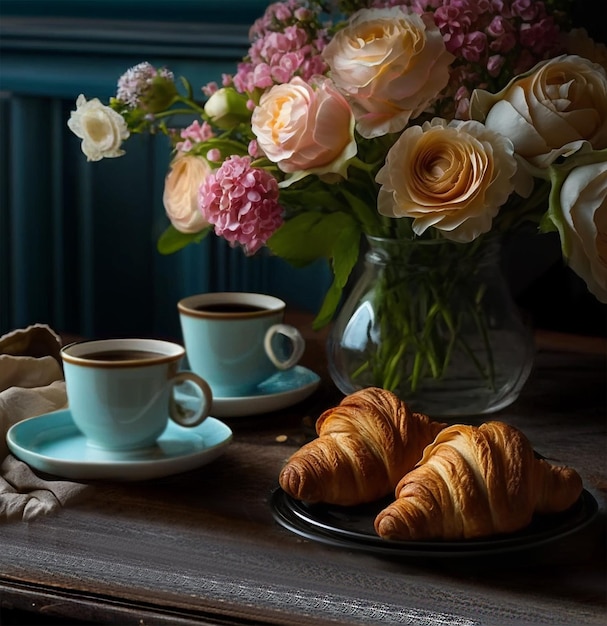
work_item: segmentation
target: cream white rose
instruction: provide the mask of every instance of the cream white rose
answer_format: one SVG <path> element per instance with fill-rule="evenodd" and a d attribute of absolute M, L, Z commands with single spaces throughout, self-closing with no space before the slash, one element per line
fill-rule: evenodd
<path fill-rule="evenodd" d="M 413 231 L 420 236 L 431 227 L 438 229 L 445 238 L 462 243 L 469 242 L 491 229 L 493 220 L 514 189 L 512 180 L 517 167 L 512 144 L 507 138 L 492 131 L 475 121 L 454 121 L 450 123 L 438 118 L 419 126 L 407 128 L 388 153 L 385 164 L 375 178 L 381 186 L 378 196 L 378 209 L 380 214 L 390 217 L 413 219 Z"/>
<path fill-rule="evenodd" d="M 416 14 L 408 14 L 397 8 L 385 9 L 363 9 L 354 14 L 345 27 L 337 32 L 322 53 L 330 69 L 330 75 L 339 89 L 346 95 L 353 109 L 357 124 L 357 129 L 363 137 L 370 138 L 401 131 L 407 124 L 410 118 L 415 118 L 433 102 L 449 81 L 449 66 L 454 58 L 446 49 L 443 38 L 431 16 L 422 17 Z"/>
<path fill-rule="evenodd" d="M 607 74 L 601 66 L 581 57 L 572 55 L 564 55 L 538 64 L 530 72 L 510 82 L 508 86 L 495 95 L 479 89 L 474 91 L 471 100 L 471 117 L 483 121 L 487 127 L 506 135 L 512 140 L 516 153 L 535 167 L 546 168 L 562 155 L 567 156 L 575 152 L 588 140 L 595 150 L 607 147 Z"/>
<path fill-rule="evenodd" d="M 600 65 L 607 71 L 607 46 L 603 43 L 597 42 L 589 36 L 586 30 L 582 28 L 575 28 L 564 35 L 566 52 L 570 55 L 576 55 L 582 57 Z"/>
<path fill-rule="evenodd" d="M 71 112 L 67 124 L 71 131 L 82 140 L 81 148 L 88 161 L 98 161 L 104 158 L 110 158 L 122 156 L 124 152 L 121 148 L 122 143 L 129 137 L 128 127 L 123 117 L 108 106 L 104 105 L 96 97 L 88 102 L 82 94 L 77 97 L 76 103 L 77 109 Z"/>
<path fill-rule="evenodd" d="M 319 78 L 312 86 L 297 76 L 288 83 L 275 85 L 262 96 L 252 115 L 252 129 L 257 139 L 258 146 L 271 161 L 277 164 L 282 171 L 291 175 L 281 186 L 285 186 L 309 174 L 321 176 L 334 175 L 345 177 L 349 160 L 357 154 L 357 147 L 354 135 L 354 119 L 349 105 L 330 80 Z"/>
<path fill-rule="evenodd" d="M 560 190 L 560 209 L 556 217 L 562 241 L 563 253 L 569 265 L 586 283 L 590 292 L 601 302 L 607 303 L 607 160 L 576 167 L 569 173 Z"/>
<path fill-rule="evenodd" d="M 163 199 L 164 206 L 168 217 L 174 227 L 179 231 L 185 233 L 198 233 L 208 225 L 198 207 L 198 191 L 201 184 L 212 171 L 206 160 L 198 156 L 186 154 L 179 154 L 172 162 L 165 180 Z"/>
<path fill-rule="evenodd" d="M 231 88 L 221 88 L 211 95 L 207 101 L 204 107 L 205 112 L 209 117 L 214 125 L 224 129 L 231 129 L 239 123 L 248 123 L 251 117 L 251 113 L 247 106 L 248 96 L 238 93 L 235 89 Z"/>

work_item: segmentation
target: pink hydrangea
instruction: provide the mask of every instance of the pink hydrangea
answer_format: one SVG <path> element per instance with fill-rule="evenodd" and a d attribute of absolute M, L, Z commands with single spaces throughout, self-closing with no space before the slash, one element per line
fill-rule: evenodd
<path fill-rule="evenodd" d="M 198 205 L 206 221 L 214 226 L 215 234 L 227 240 L 232 246 L 241 245 L 244 249 L 246 254 L 251 255 L 263 247 L 269 238 L 283 224 L 283 209 L 279 203 L 279 192 L 277 180 L 267 171 L 252 167 L 250 157 L 233 155 L 225 160 L 219 169 L 205 179 L 199 190 Z"/>

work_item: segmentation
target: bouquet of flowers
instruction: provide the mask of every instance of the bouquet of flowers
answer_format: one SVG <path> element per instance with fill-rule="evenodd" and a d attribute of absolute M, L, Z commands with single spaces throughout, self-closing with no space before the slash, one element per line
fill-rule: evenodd
<path fill-rule="evenodd" d="M 82 150 L 90 161 L 123 155 L 123 144 L 132 133 L 161 133 L 169 136 L 174 155 L 166 178 L 163 198 L 169 224 L 158 243 L 159 252 L 170 253 L 213 233 L 251 256 L 264 247 L 298 267 L 323 257 L 330 263 L 334 279 L 314 323 L 317 329 L 332 320 L 366 236 L 410 241 L 447 240 L 465 255 L 490 237 L 530 223 L 540 231 L 558 231 L 564 258 L 600 301 L 607 302 L 607 48 L 570 24 L 570 0 L 286 0 L 271 4 L 250 30 L 250 51 L 231 74 L 196 91 L 184 77 L 177 81 L 170 70 L 142 62 L 119 77 L 117 93 L 107 104 L 80 96 L 67 124 L 82 141 Z M 396 322 L 397 344 L 405 340 L 406 330 Z M 448 308 L 438 307 L 443 323 L 451 318 Z M 171 123 L 190 117 L 179 129 Z"/>

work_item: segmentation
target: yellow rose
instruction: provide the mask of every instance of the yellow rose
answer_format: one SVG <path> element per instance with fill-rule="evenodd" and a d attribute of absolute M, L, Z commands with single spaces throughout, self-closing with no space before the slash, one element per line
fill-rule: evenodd
<path fill-rule="evenodd" d="M 122 156 L 124 152 L 121 148 L 122 143 L 129 137 L 129 133 L 126 122 L 121 115 L 108 106 L 104 105 L 96 97 L 88 102 L 82 93 L 77 99 L 76 104 L 77 110 L 71 112 L 67 124 L 71 131 L 82 140 L 81 148 L 88 161 L 98 161 L 104 158 L 110 158 Z"/>
<path fill-rule="evenodd" d="M 561 237 L 563 252 L 568 264 L 586 283 L 590 292 L 601 302 L 607 303 L 607 160 L 579 166 L 572 169 L 565 179 L 560 190 L 560 207 L 555 218 Z"/>
<path fill-rule="evenodd" d="M 285 186 L 309 174 L 324 176 L 334 174 L 345 177 L 348 161 L 358 153 L 354 135 L 354 120 L 349 105 L 330 80 L 319 78 L 312 86 L 297 76 L 288 83 L 276 85 L 263 95 L 252 116 L 252 129 L 257 139 L 258 146 L 271 161 L 277 164 L 280 170 L 292 175 L 280 185 Z"/>
<path fill-rule="evenodd" d="M 560 156 L 574 154 L 587 140 L 595 150 L 607 147 L 607 74 L 601 66 L 581 57 L 569 55 L 564 55 L 538 64 L 528 73 L 511 81 L 509 85 L 497 94 L 491 94 L 482 90 L 474 90 L 471 100 L 471 117 L 484 122 L 487 127 L 506 135 L 512 140 L 516 153 L 535 167 L 546 168 Z"/>
<path fill-rule="evenodd" d="M 433 102 L 449 81 L 449 66 L 454 58 L 446 49 L 443 38 L 431 16 L 421 17 L 416 14 L 408 14 L 397 8 L 385 9 L 365 9 L 354 14 L 344 28 L 338 31 L 323 51 L 323 56 L 330 69 L 330 75 L 339 89 L 346 95 L 353 109 L 357 124 L 357 129 L 364 138 L 371 138 L 401 131 L 410 119 L 419 115 Z"/>
<path fill-rule="evenodd" d="M 421 236 L 430 226 L 440 230 L 444 238 L 463 243 L 469 242 L 491 229 L 493 219 L 514 188 L 512 180 L 517 167 L 512 144 L 507 138 L 492 131 L 475 121 L 453 121 L 449 123 L 437 118 L 420 126 L 414 126 L 406 129 L 387 154 L 386 162 L 375 178 L 381 186 L 378 196 L 378 210 L 383 216 L 412 218 L 414 232 Z"/>
<path fill-rule="evenodd" d="M 199 156 L 184 154 L 180 154 L 172 162 L 165 180 L 163 199 L 164 206 L 168 217 L 174 227 L 179 231 L 185 233 L 195 233 L 199 232 L 208 225 L 198 206 L 198 192 L 201 184 L 212 171 L 206 160 Z"/>

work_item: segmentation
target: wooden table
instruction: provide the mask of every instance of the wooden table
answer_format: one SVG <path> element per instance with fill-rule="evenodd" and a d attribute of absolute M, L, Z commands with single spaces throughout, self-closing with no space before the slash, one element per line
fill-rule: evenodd
<path fill-rule="evenodd" d="M 234 440 L 224 455 L 209 465 L 189 473 L 142 483 L 94 483 L 88 498 L 51 516 L 28 523 L 17 522 L 0 527 L 0 600 L 5 624 L 11 623 L 12 609 L 28 610 L 33 616 L 28 624 L 49 623 L 42 621 L 134 625 L 255 624 L 348 624 L 482 625 L 493 626 L 552 624 L 562 626 L 606 623 L 606 537 L 607 475 L 605 360 L 604 345 L 579 352 L 583 344 L 550 335 L 538 335 L 539 349 L 535 369 L 518 403 L 491 417 L 510 422 L 528 435 L 538 452 L 556 463 L 573 465 L 582 475 L 586 488 L 601 505 L 596 520 L 580 532 L 549 544 L 510 554 L 472 558 L 395 558 L 330 546 L 297 536 L 275 522 L 268 502 L 284 460 L 311 435 L 311 426 L 321 410 L 336 403 L 340 397 L 325 374 L 322 335 L 312 334 L 307 317 L 292 320 L 301 325 L 309 340 L 304 362 L 324 377 L 319 391 L 295 408 L 263 416 L 225 420 L 234 430 Z"/>

